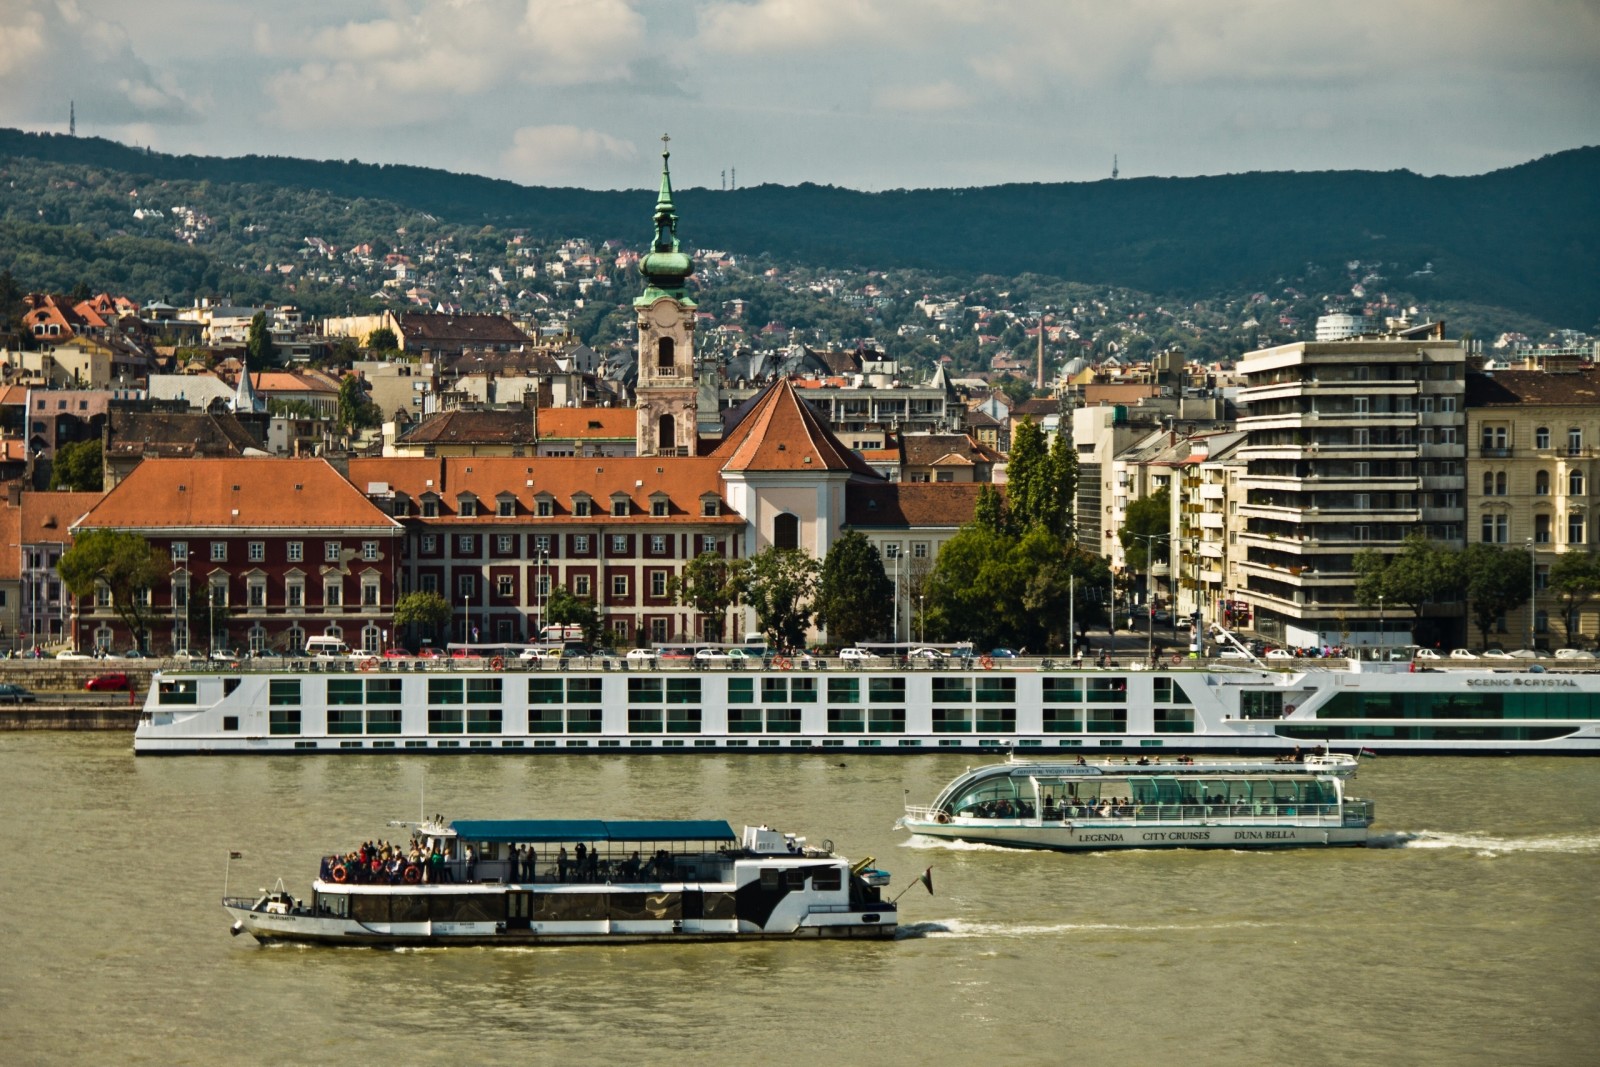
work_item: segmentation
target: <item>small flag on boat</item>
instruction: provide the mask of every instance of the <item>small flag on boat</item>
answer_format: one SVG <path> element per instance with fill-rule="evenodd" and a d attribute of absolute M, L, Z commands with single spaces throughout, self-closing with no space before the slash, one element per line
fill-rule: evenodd
<path fill-rule="evenodd" d="M 229 856 L 230 859 L 242 859 L 242 853 L 238 851 L 230 851 Z"/>
<path fill-rule="evenodd" d="M 920 880 L 924 885 L 930 894 L 934 893 L 933 884 L 931 874 L 931 866 L 925 870 Z"/>
<path fill-rule="evenodd" d="M 1377 752 L 1369 748 L 1362 747 L 1360 750 L 1359 754 L 1361 758 L 1377 758 Z"/>

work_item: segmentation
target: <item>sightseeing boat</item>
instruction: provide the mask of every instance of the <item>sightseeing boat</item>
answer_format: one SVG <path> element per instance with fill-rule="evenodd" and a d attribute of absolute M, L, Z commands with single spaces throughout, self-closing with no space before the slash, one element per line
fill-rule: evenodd
<path fill-rule="evenodd" d="M 1600 672 L 1554 668 L 1406 670 L 1406 665 L 1321 661 L 1267 667 L 1187 660 L 1153 669 L 1083 665 L 1064 660 L 945 661 L 933 664 L 807 660 L 729 661 L 721 669 L 635 664 L 625 659 L 505 661 L 499 659 L 373 660 L 291 661 L 275 667 L 166 670 L 155 675 L 134 736 L 140 754 L 301 754 L 786 751 L 933 752 L 973 751 L 1102 755 L 1172 751 L 1276 755 L 1298 745 L 1346 751 L 1469 754 L 1600 754 Z"/>
<path fill-rule="evenodd" d="M 828 938 L 881 939 L 895 936 L 897 905 L 885 899 L 869 860 L 855 865 L 833 853 L 831 842 L 813 848 L 802 838 L 765 827 L 746 827 L 741 838 L 723 821 L 435 820 L 414 825 L 409 840 L 394 847 L 367 843 L 360 849 L 324 857 L 307 901 L 278 886 L 255 898 L 224 897 L 223 906 L 234 919 L 233 934 L 247 933 L 261 943 L 288 942 L 389 947 L 468 945 L 493 946 L 614 942 Z"/>
<path fill-rule="evenodd" d="M 1374 811 L 1372 802 L 1345 795 L 1346 781 L 1355 774 L 1357 758 L 1334 754 L 1291 755 L 1279 760 L 1197 760 L 1189 757 L 1043 762 L 1013 760 L 971 769 L 954 779 L 929 806 L 907 806 L 899 825 L 914 834 L 1016 847 L 1070 851 L 1130 848 L 1256 848 L 1361 845 L 1366 842 Z"/>

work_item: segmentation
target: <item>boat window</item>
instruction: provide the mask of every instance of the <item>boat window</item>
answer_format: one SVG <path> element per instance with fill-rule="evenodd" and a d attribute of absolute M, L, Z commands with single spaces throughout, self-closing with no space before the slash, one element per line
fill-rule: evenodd
<path fill-rule="evenodd" d="M 1242 719 L 1272 719 L 1281 718 L 1283 714 L 1283 693 L 1279 691 L 1243 690 L 1240 694 L 1240 714 Z"/>
<path fill-rule="evenodd" d="M 426 922 L 429 916 L 428 897 L 421 895 L 398 895 L 391 898 L 390 913 L 390 922 Z"/>
<path fill-rule="evenodd" d="M 502 732 L 502 710 L 498 707 L 472 707 L 467 710 L 467 732 L 474 734 L 498 734 Z"/>
<path fill-rule="evenodd" d="M 799 709 L 787 708 L 771 708 L 766 710 L 766 732 L 771 733 L 798 733 L 801 728 L 801 713 Z"/>
<path fill-rule="evenodd" d="M 341 917 L 349 916 L 349 895 L 345 893 L 319 893 L 314 893 L 313 902 L 315 910 L 320 914 Z"/>
<path fill-rule="evenodd" d="M 402 725 L 402 715 L 400 707 L 370 708 L 367 714 L 367 732 L 371 734 L 400 734 Z"/>
<path fill-rule="evenodd" d="M 563 702 L 563 680 L 558 677 L 547 678 L 541 677 L 528 679 L 528 701 L 529 705 L 550 704 L 559 704 Z"/>
<path fill-rule="evenodd" d="M 350 917 L 359 923 L 388 923 L 390 919 L 389 897 L 369 894 L 352 894 L 350 898 Z"/>
<path fill-rule="evenodd" d="M 1090 709 L 1087 726 L 1087 731 L 1091 733 L 1125 733 L 1127 726 L 1127 713 L 1125 708 L 1108 708 L 1098 707 Z"/>
<path fill-rule="evenodd" d="M 402 701 L 402 680 L 398 678 L 375 678 L 367 680 L 366 691 L 367 704 L 386 705 L 399 705 Z"/>
<path fill-rule="evenodd" d="M 193 705 L 197 703 L 198 689 L 198 681 L 191 679 L 160 681 L 157 686 L 158 702 L 163 705 Z"/>
<path fill-rule="evenodd" d="M 1076 733 L 1083 731 L 1078 709 L 1044 707 L 1042 711 L 1042 730 L 1047 733 Z"/>
<path fill-rule="evenodd" d="M 491 703 L 496 704 L 500 703 L 502 699 L 502 679 L 496 678 L 470 678 L 466 680 L 466 698 L 468 703 L 483 704 Z"/>
<path fill-rule="evenodd" d="M 701 726 L 701 710 L 697 707 L 668 707 L 667 712 L 667 733 L 699 733 Z"/>
<path fill-rule="evenodd" d="M 812 886 L 815 891 L 837 891 L 843 887 L 843 879 L 842 868 L 835 866 L 819 867 L 812 869 Z"/>
<path fill-rule="evenodd" d="M 965 677 L 955 676 L 937 676 L 932 679 L 932 694 L 935 702 L 971 702 L 971 680 Z"/>
<path fill-rule="evenodd" d="M 869 732 L 876 733 L 899 733 L 904 732 L 906 725 L 906 716 L 904 708 L 874 708 L 869 709 L 868 716 L 869 720 L 868 725 Z"/>
<path fill-rule="evenodd" d="M 606 920 L 608 911 L 607 893 L 541 893 L 534 896 L 534 920 L 540 922 L 583 921 Z"/>
<path fill-rule="evenodd" d="M 463 683 L 461 678 L 429 678 L 428 683 L 428 703 L 433 704 L 458 704 L 463 702 Z"/>
<path fill-rule="evenodd" d="M 1047 703 L 1073 703 L 1082 702 L 1083 696 L 1082 679 L 1075 677 L 1045 677 L 1043 681 L 1043 700 Z"/>
<path fill-rule="evenodd" d="M 716 892 L 706 892 L 703 896 L 703 918 L 708 919 L 733 919 L 737 917 L 736 895 L 732 893 Z"/>
<path fill-rule="evenodd" d="M 1014 702 L 1016 698 L 1016 680 L 1012 678 L 980 677 L 977 681 L 976 697 L 979 702 L 998 702 L 1005 703 Z"/>
<path fill-rule="evenodd" d="M 982 732 L 1016 732 L 1016 713 L 1014 708 L 1002 708 L 980 707 L 977 711 L 977 731 Z"/>
<path fill-rule="evenodd" d="M 1119 677 L 1097 677 L 1088 679 L 1088 689 L 1087 698 L 1089 702 L 1110 703 L 1124 702 L 1127 697 L 1127 678 Z"/>
<path fill-rule="evenodd" d="M 464 724 L 462 708 L 436 707 L 429 707 L 428 712 L 428 728 L 430 734 L 459 734 L 463 732 Z"/>
<path fill-rule="evenodd" d="M 1155 708 L 1154 713 L 1154 729 L 1156 733 L 1194 733 L 1194 711 L 1190 708 Z"/>
<path fill-rule="evenodd" d="M 298 679 L 274 679 L 269 682 L 269 706 L 291 706 L 300 704 L 301 684 Z"/>
<path fill-rule="evenodd" d="M 528 733 L 561 733 L 563 728 L 563 711 L 559 708 L 534 707 L 530 709 L 528 715 Z"/>
<path fill-rule="evenodd" d="M 569 704 L 600 704 L 602 700 L 602 679 L 597 678 L 568 678 L 567 683 L 567 699 Z"/>
<path fill-rule="evenodd" d="M 615 892 L 608 894 L 608 917 L 612 920 L 678 920 L 683 917 L 682 894 L 677 892 L 643 892 L 629 893 Z"/>
<path fill-rule="evenodd" d="M 799 703 L 815 703 L 817 699 L 817 689 L 816 678 L 790 678 L 791 701 Z"/>
<path fill-rule="evenodd" d="M 237 677 L 223 679 L 223 696 L 231 695 L 240 685 L 242 679 Z"/>
<path fill-rule="evenodd" d="M 833 733 L 863 733 L 864 725 L 862 708 L 828 708 L 828 732 Z"/>
<path fill-rule="evenodd" d="M 567 733 L 601 733 L 602 724 L 602 713 L 600 708 L 568 708 Z"/>
<path fill-rule="evenodd" d="M 728 733 L 759 733 L 762 728 L 762 709 L 752 707 L 748 708 L 730 707 L 727 713 Z"/>
<path fill-rule="evenodd" d="M 663 733 L 663 710 L 658 707 L 630 707 L 628 711 L 628 733 Z"/>
<path fill-rule="evenodd" d="M 361 708 L 331 707 L 326 712 L 326 732 L 331 735 L 362 734 L 364 727 L 364 716 Z"/>
<path fill-rule="evenodd" d="M 781 677 L 762 678 L 762 701 L 770 703 L 788 703 L 788 679 Z"/>
<path fill-rule="evenodd" d="M 869 679 L 869 701 L 875 703 L 905 703 L 905 695 L 906 681 L 904 677 L 874 677 Z"/>
<path fill-rule="evenodd" d="M 1021 785 L 1018 780 L 1008 776 L 992 776 L 974 784 L 956 799 L 951 808 L 958 814 L 976 817 L 1001 818 L 1019 817 L 1021 809 Z"/>
<path fill-rule="evenodd" d="M 771 891 L 777 891 L 781 886 L 782 869 L 777 868 L 765 868 L 760 869 L 760 886 L 762 890 Z"/>
<path fill-rule="evenodd" d="M 272 708 L 269 713 L 269 733 L 273 735 L 298 735 L 301 731 L 301 713 L 299 709 L 281 708 Z"/>
<path fill-rule="evenodd" d="M 698 704 L 701 700 L 701 683 L 699 678 L 668 678 L 666 689 L 666 699 L 668 704 Z"/>
<path fill-rule="evenodd" d="M 801 868 L 784 869 L 784 880 L 786 887 L 792 890 L 804 890 L 806 880 L 806 871 Z"/>
<path fill-rule="evenodd" d="M 663 680 L 659 678 L 647 678 L 629 677 L 628 682 L 628 699 L 630 703 L 661 703 L 663 699 Z"/>
<path fill-rule="evenodd" d="M 433 894 L 428 899 L 429 920 L 433 922 L 494 922 L 502 919 L 504 912 L 504 894 Z"/>
<path fill-rule="evenodd" d="M 1158 703 L 1169 703 L 1187 705 L 1192 703 L 1179 680 L 1170 676 L 1159 676 L 1154 679 L 1154 700 Z"/>
<path fill-rule="evenodd" d="M 853 677 L 849 678 L 828 678 L 828 699 L 830 703 L 860 703 L 860 679 Z"/>
<path fill-rule="evenodd" d="M 359 678 L 351 679 L 331 679 L 327 680 L 326 701 L 328 705 L 359 705 L 363 703 L 364 695 L 364 680 Z"/>
<path fill-rule="evenodd" d="M 727 703 L 732 704 L 745 704 L 754 702 L 754 679 L 748 678 L 732 678 L 727 681 Z"/>

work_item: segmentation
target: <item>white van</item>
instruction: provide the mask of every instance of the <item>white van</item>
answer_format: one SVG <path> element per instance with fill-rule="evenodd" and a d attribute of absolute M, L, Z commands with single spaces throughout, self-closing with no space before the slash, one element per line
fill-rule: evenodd
<path fill-rule="evenodd" d="M 329 636 L 313 636 L 308 639 L 306 645 L 306 654 L 314 658 L 325 659 L 347 658 L 352 655 L 352 651 L 341 638 Z"/>

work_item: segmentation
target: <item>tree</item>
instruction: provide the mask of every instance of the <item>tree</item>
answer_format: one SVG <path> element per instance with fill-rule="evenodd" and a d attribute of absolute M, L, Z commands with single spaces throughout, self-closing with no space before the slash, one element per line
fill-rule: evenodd
<path fill-rule="evenodd" d="M 379 352 L 391 352 L 399 349 L 399 341 L 394 331 L 388 327 L 379 327 L 370 333 L 366 341 L 366 347 Z"/>
<path fill-rule="evenodd" d="M 555 586 L 545 602 L 543 615 L 546 623 L 562 626 L 578 625 L 582 628 L 585 642 L 592 645 L 600 643 L 600 623 L 599 614 L 593 601 L 585 597 L 578 597 L 563 587 Z"/>
<path fill-rule="evenodd" d="M 169 563 L 143 536 L 128 531 L 90 530 L 76 537 L 72 546 L 64 552 L 57 564 L 57 570 L 68 590 L 78 598 L 93 596 L 102 587 L 109 591 L 113 611 L 127 628 L 134 642 L 141 647 L 145 647 L 150 623 L 154 616 L 150 599 L 145 594 L 167 575 Z"/>
<path fill-rule="evenodd" d="M 1052 507 L 1050 500 L 1050 460 L 1042 430 L 1031 418 L 1024 417 L 1014 431 L 1007 469 L 1007 499 L 1012 520 L 1020 531 L 1037 524 L 1046 524 Z"/>
<path fill-rule="evenodd" d="M 376 405 L 369 400 L 365 391 L 365 380 L 358 374 L 348 374 L 341 380 L 338 397 L 338 417 L 340 424 L 352 433 L 361 429 L 378 425 L 381 421 L 381 414 Z"/>
<path fill-rule="evenodd" d="M 1469 602 L 1472 622 L 1479 630 L 1482 643 L 1486 648 L 1489 643 L 1488 631 L 1505 613 L 1526 603 L 1531 595 L 1529 554 L 1524 552 L 1509 550 L 1499 545 L 1478 542 L 1469 544 L 1462 554 L 1461 565 L 1464 574 L 1466 596 Z"/>
<path fill-rule="evenodd" d="M 1431 603 L 1450 602 L 1461 599 L 1465 589 L 1465 574 L 1460 553 L 1436 544 L 1419 532 L 1408 536 L 1401 552 L 1394 555 L 1385 555 L 1374 550 L 1358 552 L 1353 559 L 1353 566 L 1359 577 L 1354 589 L 1357 603 L 1369 607 L 1376 603 L 1403 605 L 1411 610 L 1414 623 L 1420 621 L 1425 606 Z"/>
<path fill-rule="evenodd" d="M 992 484 L 986 483 L 980 486 L 975 506 L 975 524 L 996 534 L 1004 533 L 1008 528 L 1009 520 L 1004 501 L 998 489 Z"/>
<path fill-rule="evenodd" d="M 804 550 L 769 547 L 749 559 L 740 584 L 743 599 L 756 613 L 759 627 L 767 635 L 770 647 L 777 649 L 803 649 L 812 614 L 810 603 L 817 583 L 818 563 Z"/>
<path fill-rule="evenodd" d="M 1133 501 L 1128 507 L 1126 520 L 1119 536 L 1129 570 L 1139 573 L 1148 572 L 1152 554 L 1151 543 L 1171 534 L 1170 491 L 1164 487 L 1156 493 Z"/>
<path fill-rule="evenodd" d="M 1550 568 L 1549 588 L 1561 610 L 1563 632 L 1567 643 L 1571 645 L 1581 636 L 1580 615 L 1582 608 L 1600 596 L 1600 557 L 1593 553 L 1568 552 L 1560 554 Z"/>
<path fill-rule="evenodd" d="M 100 491 L 103 487 L 102 447 L 100 440 L 87 440 L 58 447 L 52 465 L 48 488 L 52 490 L 87 491 Z"/>
<path fill-rule="evenodd" d="M 1079 480 L 1078 457 L 1064 426 L 1059 428 L 1051 444 L 1050 457 L 1050 492 L 1052 496 L 1052 510 L 1050 516 L 1054 531 L 1069 539 L 1075 540 L 1075 503 Z"/>
<path fill-rule="evenodd" d="M 186 619 L 190 649 L 196 648 L 195 635 L 204 635 L 206 651 L 228 647 L 228 624 L 232 614 L 225 601 L 214 598 L 212 588 L 208 584 L 195 591 L 191 591 L 186 613 Z"/>
<path fill-rule="evenodd" d="M 249 362 L 258 368 L 275 364 L 277 349 L 272 339 L 266 313 L 258 310 L 252 319 L 247 336 L 246 351 Z"/>
<path fill-rule="evenodd" d="M 395 603 L 393 617 L 396 628 L 405 628 L 411 631 L 413 642 L 423 637 L 431 637 L 448 625 L 452 614 L 451 607 L 441 595 L 433 591 L 414 591 L 400 596 Z"/>
<path fill-rule="evenodd" d="M 886 574 L 877 548 L 859 531 L 848 531 L 832 545 L 822 565 L 815 603 L 817 623 L 826 628 L 830 644 L 847 647 L 884 634 L 889 630 L 893 614 L 894 586 Z"/>
<path fill-rule="evenodd" d="M 728 560 L 715 552 L 704 552 L 687 563 L 681 576 L 673 576 L 668 583 L 669 593 L 678 604 L 691 607 L 708 621 L 706 628 L 711 639 L 722 642 L 728 610 L 738 602 L 744 561 Z"/>

